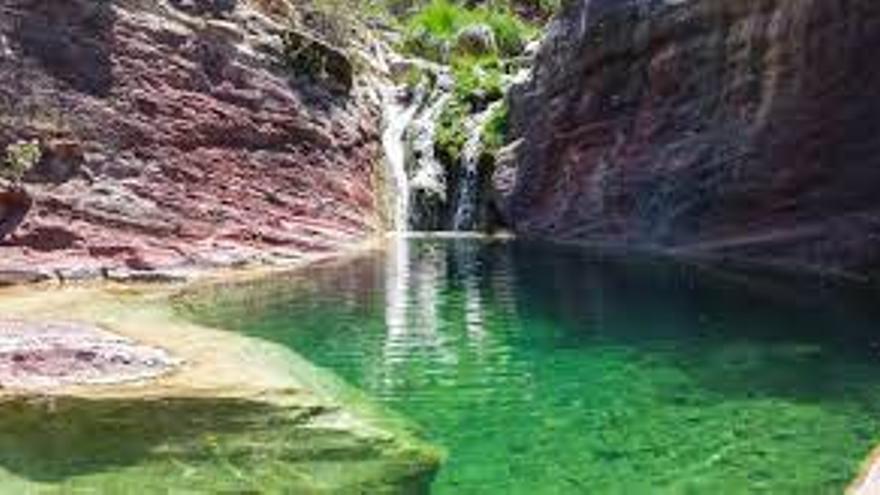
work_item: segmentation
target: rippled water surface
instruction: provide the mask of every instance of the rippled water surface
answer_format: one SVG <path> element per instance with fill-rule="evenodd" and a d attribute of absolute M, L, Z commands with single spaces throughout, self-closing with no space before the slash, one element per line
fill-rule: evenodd
<path fill-rule="evenodd" d="M 516 242 L 416 239 L 398 243 L 385 252 L 317 267 L 303 273 L 235 286 L 218 287 L 195 306 L 199 319 L 285 344 L 415 421 L 432 441 L 446 447 L 450 455 L 433 488 L 439 494 L 714 493 L 840 493 L 857 472 L 859 464 L 880 439 L 880 322 L 872 295 L 827 290 L 794 282 L 771 282 L 666 263 L 610 258 L 575 249 Z"/>

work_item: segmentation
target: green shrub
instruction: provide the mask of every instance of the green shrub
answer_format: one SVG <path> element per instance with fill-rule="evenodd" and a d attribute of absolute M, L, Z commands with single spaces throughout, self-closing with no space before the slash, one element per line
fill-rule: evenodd
<path fill-rule="evenodd" d="M 483 128 L 482 139 L 484 147 L 484 152 L 493 155 L 506 144 L 509 127 L 509 109 L 506 103 L 504 103 L 495 108 Z"/>
<path fill-rule="evenodd" d="M 503 95 L 503 73 L 501 61 L 495 56 L 486 56 L 484 57 L 458 57 L 453 62 L 453 73 L 456 84 L 455 88 L 456 98 L 464 102 L 470 103 L 473 108 L 500 99 Z"/>
<path fill-rule="evenodd" d="M 501 54 L 506 57 L 515 56 L 521 53 L 523 49 L 529 40 L 536 35 L 537 29 L 521 20 L 516 14 L 507 9 L 486 11 L 483 20 L 492 30 L 494 34 Z"/>
<path fill-rule="evenodd" d="M 25 174 L 39 162 L 42 157 L 42 153 L 40 145 L 38 141 L 34 140 L 32 141 L 20 141 L 7 146 L 4 160 L 0 169 L 0 177 L 10 180 L 16 181 L 20 180 Z"/>
<path fill-rule="evenodd" d="M 459 164 L 462 151 L 467 141 L 468 137 L 463 124 L 467 119 L 470 113 L 466 105 L 458 99 L 453 99 L 442 111 L 437 123 L 435 138 L 435 150 L 440 161 L 446 165 L 454 167 Z"/>
<path fill-rule="evenodd" d="M 471 9 L 447 0 L 433 0 L 405 21 L 404 50 L 412 54 L 440 62 L 450 62 L 448 48 L 460 31 L 466 27 L 478 24 L 485 24 L 491 28 L 498 44 L 502 56 L 509 57 L 520 53 L 528 40 L 536 35 L 538 29 L 523 20 L 507 6 L 490 5 Z"/>
<path fill-rule="evenodd" d="M 454 99 L 443 111 L 438 120 L 435 138 L 435 150 L 441 162 L 448 167 L 456 167 L 460 162 L 463 149 L 470 136 L 466 132 L 466 126 L 462 124 L 472 115 L 468 105 L 460 100 Z M 484 125 L 481 136 L 483 144 L 483 155 L 493 157 L 506 144 L 509 126 L 509 112 L 506 104 L 502 104 L 495 108 Z M 481 163 L 491 163 L 495 160 L 482 160 Z"/>
<path fill-rule="evenodd" d="M 420 29 L 441 40 L 450 40 L 459 30 L 475 21 L 472 11 L 454 4 L 447 0 L 434 0 L 407 21 L 408 29 L 416 30 Z"/>
<path fill-rule="evenodd" d="M 499 0 L 487 2 L 482 6 L 471 9 L 451 0 L 430 0 L 416 13 L 405 20 L 404 51 L 414 55 L 449 64 L 455 81 L 454 95 L 438 118 L 435 139 L 435 150 L 441 162 L 450 167 L 458 166 L 462 151 L 469 137 L 464 124 L 474 113 L 481 111 L 489 104 L 504 97 L 505 59 L 520 54 L 527 42 L 538 33 L 539 26 L 523 19 L 518 13 L 524 6 L 512 0 Z M 479 24 L 487 26 L 493 31 L 498 48 L 497 53 L 482 55 L 470 55 L 453 51 L 451 47 L 460 30 Z M 494 111 L 482 132 L 487 156 L 492 156 L 506 142 L 508 122 L 507 107 L 502 105 Z"/>

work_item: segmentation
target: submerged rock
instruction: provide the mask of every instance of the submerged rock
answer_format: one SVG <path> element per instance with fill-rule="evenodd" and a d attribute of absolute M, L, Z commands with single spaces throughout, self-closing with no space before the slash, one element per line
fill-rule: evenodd
<path fill-rule="evenodd" d="M 498 171 L 497 193 L 505 220 L 523 235 L 726 257 L 730 259 L 861 273 L 880 266 L 880 204 L 875 193 L 880 180 L 880 141 L 876 137 L 880 114 L 880 94 L 867 89 L 880 86 L 880 70 L 874 60 L 880 37 L 880 3 L 870 0 L 834 2 L 808 0 L 648 2 L 583 0 L 569 3 L 542 44 L 531 79 L 514 90 L 511 99 L 511 141 L 519 141 L 514 158 Z M 511 182 L 511 165 L 517 177 Z"/>

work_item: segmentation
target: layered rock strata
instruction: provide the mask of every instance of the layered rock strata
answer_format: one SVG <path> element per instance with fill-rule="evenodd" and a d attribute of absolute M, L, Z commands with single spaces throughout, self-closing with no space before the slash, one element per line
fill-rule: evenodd
<path fill-rule="evenodd" d="M 875 192 L 880 181 L 880 92 L 880 66 L 873 61 L 880 42 L 880 4 L 870 0 L 651 1 L 581 0 L 569 3 L 544 40 L 531 78 L 511 94 L 512 145 L 495 176 L 496 195 L 506 222 L 523 235 L 759 263 L 799 269 L 808 268 L 864 277 L 880 267 L 880 203 Z"/>
<path fill-rule="evenodd" d="M 0 191 L 0 224 L 6 236 L 0 249 L 0 272 L 7 281 L 31 281 L 53 276 L 80 278 L 118 270 L 145 271 L 195 265 L 230 265 L 257 259 L 280 259 L 347 246 L 372 234 L 380 225 L 375 176 L 381 159 L 378 138 L 379 112 L 346 64 L 341 50 L 320 54 L 296 52 L 315 64 L 301 68 L 290 55 L 290 8 L 279 8 L 288 2 L 223 2 L 3 0 L 0 7 L 0 149 L 20 141 L 38 141 L 42 158 L 22 179 L 33 205 L 21 224 L 22 202 L 6 201 L 11 193 Z M 327 48 L 326 44 L 310 43 L 307 49 Z"/>

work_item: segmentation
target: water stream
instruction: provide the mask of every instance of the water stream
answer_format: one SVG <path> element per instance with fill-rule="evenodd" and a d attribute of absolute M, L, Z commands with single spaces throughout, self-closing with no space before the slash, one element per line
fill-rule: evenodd
<path fill-rule="evenodd" d="M 487 121 L 501 104 L 501 102 L 495 102 L 483 111 L 471 117 L 465 125 L 468 138 L 462 151 L 460 184 L 458 190 L 458 197 L 456 201 L 452 226 L 454 231 L 474 231 L 478 226 L 479 217 L 481 180 L 480 161 L 483 149 L 482 135 L 483 129 Z"/>
<path fill-rule="evenodd" d="M 408 156 L 410 163 L 410 189 L 413 199 L 409 215 L 410 223 L 414 230 L 443 230 L 448 202 L 447 192 L 448 182 L 448 170 L 437 156 L 435 149 L 437 123 L 443 110 L 452 97 L 453 82 L 450 75 L 439 71 L 436 74 L 436 82 L 425 107 L 413 122 L 406 136 L 411 151 Z"/>
<path fill-rule="evenodd" d="M 410 188 L 406 162 L 406 146 L 405 135 L 417 113 L 426 95 L 423 87 L 415 88 L 411 95 L 404 95 L 405 91 L 400 87 L 390 84 L 382 88 L 382 95 L 384 130 L 382 134 L 382 144 L 393 190 L 391 195 L 393 229 L 397 231 L 408 231 L 408 216 L 410 208 Z"/>

